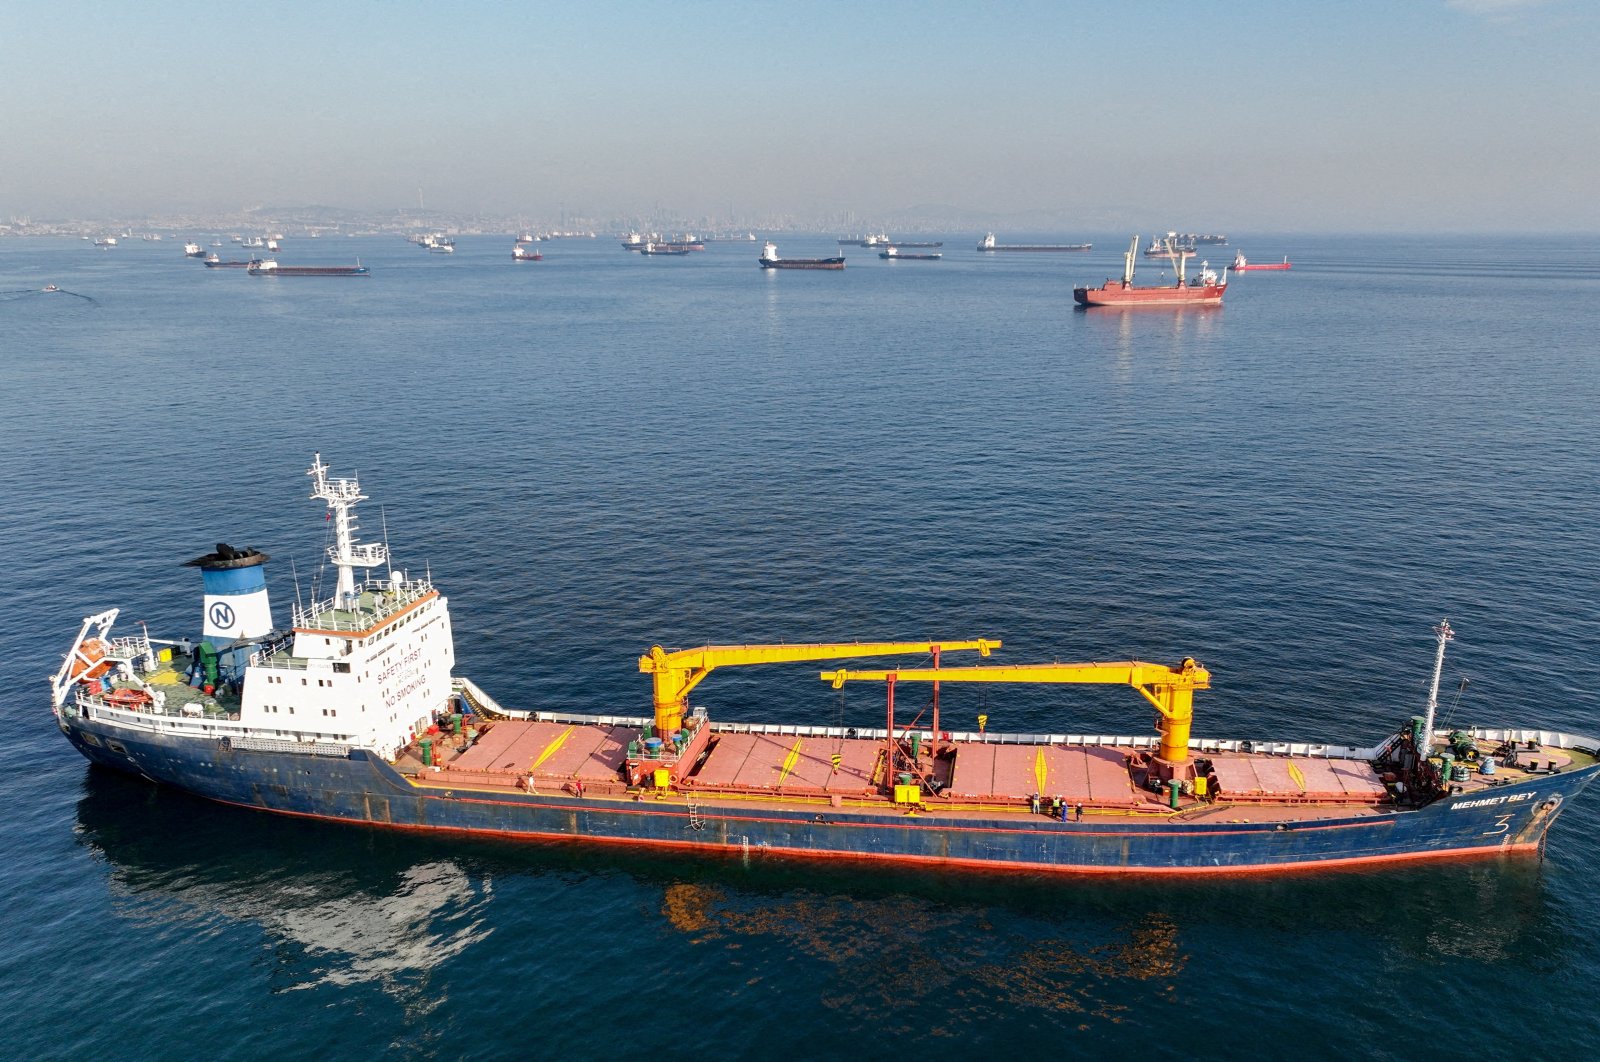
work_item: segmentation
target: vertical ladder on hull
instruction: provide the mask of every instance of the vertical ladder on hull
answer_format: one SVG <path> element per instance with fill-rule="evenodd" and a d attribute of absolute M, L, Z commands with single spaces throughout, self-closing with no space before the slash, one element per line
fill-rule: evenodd
<path fill-rule="evenodd" d="M 705 828 L 705 822 L 699 817 L 698 804 L 693 799 L 686 801 L 686 807 L 689 819 L 686 828 L 696 831 L 703 831 Z"/>

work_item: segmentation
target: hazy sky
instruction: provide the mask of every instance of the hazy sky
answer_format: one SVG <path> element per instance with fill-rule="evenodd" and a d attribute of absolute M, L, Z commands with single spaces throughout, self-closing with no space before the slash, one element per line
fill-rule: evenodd
<path fill-rule="evenodd" d="M 1198 227 L 1331 231 L 1600 229 L 1600 4 L 1592 0 L 1238 0 L 939 3 L 856 2 L 304 3 L 292 0 L 120 3 L 8 0 L 0 6 L 0 54 L 7 102 L 0 116 L 0 216 L 56 217 L 319 204 L 363 209 L 415 205 L 420 187 L 430 208 L 517 214 L 548 224 L 566 210 L 603 216 L 655 211 L 896 217 L 924 204 L 1000 213 L 1048 210 L 1098 230 L 1174 217 Z"/>

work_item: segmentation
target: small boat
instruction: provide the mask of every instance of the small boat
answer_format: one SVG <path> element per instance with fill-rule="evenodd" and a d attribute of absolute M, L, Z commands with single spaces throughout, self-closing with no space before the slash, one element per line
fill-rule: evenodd
<path fill-rule="evenodd" d="M 108 236 L 94 241 L 94 246 L 104 249 L 108 249 L 116 246 L 118 242 L 117 238 Z"/>
<path fill-rule="evenodd" d="M 900 252 L 897 246 L 891 245 L 879 254 L 880 259 L 891 260 L 939 260 L 943 257 L 941 252 L 925 253 L 917 253 L 905 254 Z"/>
<path fill-rule="evenodd" d="M 358 262 L 353 266 L 281 266 L 273 259 L 255 259 L 247 264 L 247 273 L 252 276 L 369 276 L 369 269 Z"/>
<path fill-rule="evenodd" d="M 976 249 L 981 252 L 1087 252 L 1092 250 L 1093 243 L 1050 245 L 1025 244 L 1021 245 L 1004 245 L 997 243 L 995 234 L 989 232 L 984 239 L 979 242 Z"/>
<path fill-rule="evenodd" d="M 762 252 L 758 260 L 760 267 L 764 269 L 827 270 L 844 270 L 846 261 L 843 256 L 826 258 L 790 259 L 779 258 L 775 244 L 769 241 L 764 244 Z"/>
<path fill-rule="evenodd" d="M 267 240 L 266 249 L 268 252 L 275 253 L 280 250 L 280 247 L 277 238 Z"/>
<path fill-rule="evenodd" d="M 1237 272 L 1250 271 L 1285 271 L 1291 269 L 1292 265 L 1286 257 L 1280 263 L 1250 263 L 1241 251 L 1236 254 L 1235 260 L 1227 267 L 1231 271 Z"/>
<path fill-rule="evenodd" d="M 1225 275 L 1220 276 L 1203 261 L 1199 282 L 1191 285 L 1186 278 L 1186 263 L 1192 252 L 1175 250 L 1178 276 L 1176 286 L 1136 287 L 1133 283 L 1135 258 L 1139 248 L 1139 237 L 1135 236 L 1125 255 L 1125 271 L 1120 281 L 1108 280 L 1100 288 L 1078 287 L 1073 290 L 1074 300 L 1082 307 L 1112 307 L 1119 308 L 1142 307 L 1221 306 L 1227 281 Z"/>
<path fill-rule="evenodd" d="M 514 247 L 512 258 L 516 261 L 538 261 L 542 260 L 542 253 L 536 250 L 532 251 L 526 250 L 520 243 Z"/>
<path fill-rule="evenodd" d="M 517 236 L 515 242 L 518 244 L 527 244 L 535 242 L 535 239 L 531 232 L 525 230 Z"/>

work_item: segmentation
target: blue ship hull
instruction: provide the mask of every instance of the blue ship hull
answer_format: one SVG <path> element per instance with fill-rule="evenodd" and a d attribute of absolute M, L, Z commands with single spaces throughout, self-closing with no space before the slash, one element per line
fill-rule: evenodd
<path fill-rule="evenodd" d="M 1591 781 L 1600 764 L 1434 801 L 1422 808 L 1280 822 L 1186 822 L 1181 816 L 1069 822 L 1028 815 L 962 818 L 811 807 L 765 808 L 701 797 L 697 806 L 676 800 L 602 798 L 465 788 L 450 790 L 415 785 L 381 759 L 357 748 L 337 756 L 239 749 L 223 740 L 134 732 L 63 712 L 59 724 L 73 744 L 91 761 L 221 802 L 285 814 L 367 825 L 519 838 L 650 845 L 739 854 L 755 851 L 802 857 L 892 861 L 1002 869 L 1091 873 L 1238 873 L 1312 869 L 1429 858 L 1535 851 L 1566 802 Z"/>

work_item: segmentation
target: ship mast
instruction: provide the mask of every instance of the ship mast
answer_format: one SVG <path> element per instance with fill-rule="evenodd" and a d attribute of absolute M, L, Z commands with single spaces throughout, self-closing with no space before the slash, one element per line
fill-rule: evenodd
<path fill-rule="evenodd" d="M 1426 711 L 1423 737 L 1424 747 L 1417 750 L 1419 756 L 1425 758 L 1432 746 L 1436 710 L 1446 644 L 1453 639 L 1453 631 L 1447 620 L 1443 620 L 1434 630 L 1437 638 L 1437 648 L 1435 666 Z"/>
<path fill-rule="evenodd" d="M 330 479 L 327 474 L 329 469 L 320 459 L 320 453 L 315 453 L 312 467 L 306 473 L 315 479 L 310 498 L 326 500 L 334 524 L 335 542 L 327 548 L 328 558 L 338 569 L 336 597 L 336 607 L 348 604 L 355 598 L 354 567 L 379 567 L 388 560 L 386 547 L 381 543 L 356 543 L 355 533 L 358 529 L 352 511 L 356 503 L 368 499 L 361 492 L 356 478 Z"/>
<path fill-rule="evenodd" d="M 1136 254 L 1140 241 L 1140 236 L 1136 235 L 1130 244 L 1129 250 L 1125 255 L 1125 268 L 1123 280 L 1124 287 L 1130 286 L 1133 280 Z"/>

